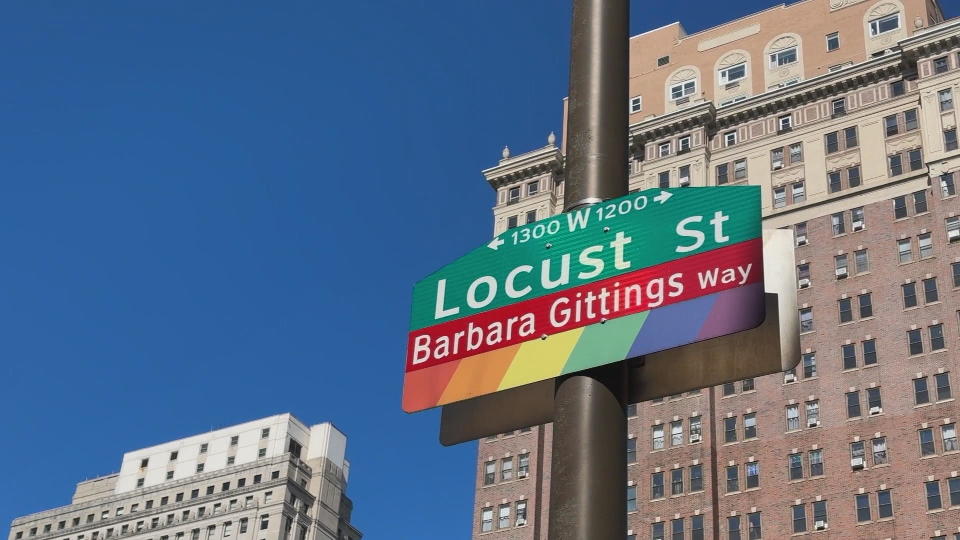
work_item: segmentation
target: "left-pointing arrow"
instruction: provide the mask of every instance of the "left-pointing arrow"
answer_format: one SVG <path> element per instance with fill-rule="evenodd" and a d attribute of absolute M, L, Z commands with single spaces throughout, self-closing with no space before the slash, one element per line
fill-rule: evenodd
<path fill-rule="evenodd" d="M 495 239 L 486 245 L 493 250 L 497 250 L 499 246 L 504 244 L 506 242 L 505 241 L 499 238 L 495 238 Z"/>

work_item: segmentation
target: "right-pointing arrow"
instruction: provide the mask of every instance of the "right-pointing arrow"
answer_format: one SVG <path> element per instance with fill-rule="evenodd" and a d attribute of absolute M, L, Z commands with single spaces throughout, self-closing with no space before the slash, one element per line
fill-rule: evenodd
<path fill-rule="evenodd" d="M 660 194 L 653 198 L 654 201 L 656 201 L 662 205 L 665 202 L 673 195 L 670 193 L 665 191 L 661 191 Z"/>

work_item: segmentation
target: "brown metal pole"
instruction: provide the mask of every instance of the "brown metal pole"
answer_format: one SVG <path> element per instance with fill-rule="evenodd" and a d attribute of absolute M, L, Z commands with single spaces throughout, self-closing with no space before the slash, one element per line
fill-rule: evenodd
<path fill-rule="evenodd" d="M 627 370 L 625 361 L 558 379 L 556 388 L 552 451 L 549 532 L 549 540 L 623 540 L 626 536 L 626 421 Z M 629 13 L 628 0 L 573 0 L 565 195 L 565 211 L 627 194 L 627 133 L 628 29 Z"/>

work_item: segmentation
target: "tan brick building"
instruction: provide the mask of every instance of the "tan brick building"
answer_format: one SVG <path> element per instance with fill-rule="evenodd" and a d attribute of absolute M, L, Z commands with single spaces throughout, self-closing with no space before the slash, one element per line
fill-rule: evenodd
<path fill-rule="evenodd" d="M 281 414 L 126 453 L 119 472 L 78 483 L 71 504 L 17 518 L 11 525 L 8 540 L 361 540 L 362 534 L 351 524 L 352 502 L 345 494 L 349 473 L 349 463 L 345 458 L 347 437 L 329 422 L 308 427 L 290 414 Z"/>
<path fill-rule="evenodd" d="M 678 22 L 631 38 L 630 99 L 630 189 L 747 184 L 762 185 L 765 227 L 794 229 L 802 358 L 794 372 L 732 383 L 629 407 L 628 539 L 781 539 L 790 537 L 960 540 L 960 445 L 955 427 L 960 411 L 954 397 L 960 378 L 960 199 L 957 195 L 960 170 L 955 99 L 960 99 L 960 20 L 945 21 L 939 4 L 923 0 L 810 0 L 779 6 L 688 36 Z M 551 437 L 550 425 L 484 439 L 479 444 L 473 538 L 513 540 L 546 539 Z M 563 207 L 563 147 L 551 136 L 546 147 L 504 159 L 483 173 L 496 192 L 494 233 L 557 213 Z"/>

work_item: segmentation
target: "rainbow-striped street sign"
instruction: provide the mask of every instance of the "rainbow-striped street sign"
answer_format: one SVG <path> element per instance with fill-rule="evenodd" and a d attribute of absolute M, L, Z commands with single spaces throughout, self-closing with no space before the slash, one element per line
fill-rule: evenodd
<path fill-rule="evenodd" d="M 415 284 L 410 329 L 407 343 L 403 409 L 412 412 L 483 395 L 630 358 L 753 328 L 764 320 L 764 298 L 760 195 L 758 185 L 647 190 L 509 230 Z"/>

